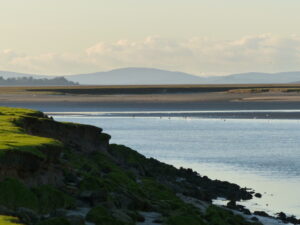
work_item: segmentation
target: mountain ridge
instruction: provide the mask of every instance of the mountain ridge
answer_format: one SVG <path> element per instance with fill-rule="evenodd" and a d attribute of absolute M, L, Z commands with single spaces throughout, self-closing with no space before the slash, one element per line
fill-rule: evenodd
<path fill-rule="evenodd" d="M 296 71 L 273 73 L 253 72 L 232 74 L 221 76 L 198 76 L 194 74 L 191 74 L 178 71 L 171 71 L 153 68 L 147 68 L 130 67 L 126 68 L 122 68 L 101 72 L 88 73 L 84 74 L 64 75 L 59 75 L 66 77 L 69 81 L 78 82 L 83 85 L 92 85 L 90 84 L 99 85 L 148 85 L 171 84 L 269 84 L 292 83 L 299 82 L 300 78 L 300 71 Z M 57 77 L 52 75 L 30 74 L 5 71 L 0 71 L 0 76 L 5 78 L 18 77 L 50 78 Z"/>

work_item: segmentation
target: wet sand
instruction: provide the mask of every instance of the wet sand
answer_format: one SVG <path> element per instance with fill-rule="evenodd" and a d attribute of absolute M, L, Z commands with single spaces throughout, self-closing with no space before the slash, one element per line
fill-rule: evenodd
<path fill-rule="evenodd" d="M 224 90 L 222 85 L 222 89 L 210 88 L 205 87 L 196 91 L 194 87 L 185 93 L 181 93 L 177 92 L 171 93 L 165 87 L 166 93 L 153 94 L 118 94 L 118 89 L 114 90 L 115 93 L 107 94 L 99 94 L 99 88 L 94 93 L 95 87 L 81 89 L 77 86 L 75 90 L 80 90 L 80 93 L 68 93 L 74 91 L 70 86 L 67 92 L 60 92 L 55 89 L 44 89 L 40 91 L 36 88 L 0 88 L 0 105 L 4 106 L 21 107 L 30 108 L 48 112 L 134 112 L 134 114 L 128 114 L 128 116 L 145 116 L 137 112 L 153 112 L 152 116 L 181 116 L 186 117 L 191 116 L 202 117 L 225 118 L 243 118 L 296 119 L 300 119 L 300 111 L 283 111 L 286 110 L 300 110 L 300 92 L 289 92 L 285 93 L 281 92 L 253 93 L 232 93 Z M 170 113 L 174 111 L 195 111 L 192 113 Z M 122 87 L 122 91 L 129 92 L 126 87 Z M 155 112 L 156 111 L 165 111 L 163 114 Z M 244 110 L 253 110 L 257 112 L 248 112 Z M 200 112 L 202 111 L 217 111 L 215 112 Z M 144 90 L 139 87 L 139 91 Z M 100 92 L 103 91 L 100 86 Z M 132 91 L 131 87 L 127 88 Z"/>

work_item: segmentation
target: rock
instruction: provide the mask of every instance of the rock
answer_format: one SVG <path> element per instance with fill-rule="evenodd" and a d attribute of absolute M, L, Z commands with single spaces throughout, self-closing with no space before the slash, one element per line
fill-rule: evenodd
<path fill-rule="evenodd" d="M 40 218 L 37 213 L 30 209 L 24 208 L 20 207 L 22 208 L 18 208 L 15 214 L 16 214 L 16 216 L 20 218 L 21 222 L 25 223 L 26 224 L 35 224 Z"/>
<path fill-rule="evenodd" d="M 63 209 L 56 209 L 55 211 L 51 212 L 50 217 L 66 217 L 66 216 L 68 212 L 67 210 Z"/>
<path fill-rule="evenodd" d="M 227 204 L 227 207 L 231 209 L 236 209 L 237 205 L 236 206 L 236 202 L 231 200 L 231 202 L 230 200 Z"/>
<path fill-rule="evenodd" d="M 85 225 L 85 221 L 83 217 L 79 215 L 70 215 L 72 216 L 67 216 L 67 218 L 66 218 L 70 224 L 75 225 Z"/>
<path fill-rule="evenodd" d="M 287 217 L 285 213 L 281 212 L 279 213 L 277 213 L 277 218 L 283 221 L 285 221 Z"/>
<path fill-rule="evenodd" d="M 242 211 L 243 213 L 247 215 L 251 215 L 251 214 L 250 210 L 246 209 L 245 207 Z"/>
<path fill-rule="evenodd" d="M 256 211 L 252 214 L 259 216 L 266 217 L 272 217 L 270 215 L 263 211 Z"/>
<path fill-rule="evenodd" d="M 232 201 L 230 201 L 227 203 L 227 207 L 230 209 L 236 210 L 242 212 L 247 215 L 251 215 L 251 214 L 250 210 L 249 210 L 243 206 L 241 205 L 237 205 L 236 202 L 231 200 Z"/>
<path fill-rule="evenodd" d="M 144 222 L 145 220 L 144 216 L 142 216 L 139 212 L 128 210 L 127 209 L 126 214 L 130 217 L 131 217 L 132 220 L 138 222 Z"/>
<path fill-rule="evenodd" d="M 262 194 L 258 193 L 256 193 L 255 196 L 257 198 L 261 198 L 262 196 Z"/>
<path fill-rule="evenodd" d="M 251 220 L 257 222 L 260 220 L 256 217 L 252 217 Z"/>
<path fill-rule="evenodd" d="M 79 196 L 79 197 L 84 199 L 88 199 L 92 197 L 93 191 L 82 191 Z"/>
<path fill-rule="evenodd" d="M 131 217 L 124 212 L 125 211 L 119 210 L 113 210 L 112 213 L 113 217 L 117 219 L 119 221 L 121 221 L 127 224 L 129 224 L 133 222 Z"/>
<path fill-rule="evenodd" d="M 79 183 L 79 181 L 78 176 L 74 173 L 68 172 L 70 173 L 66 173 L 64 177 L 65 178 L 65 182 L 68 183 L 75 183 L 75 184 Z"/>
<path fill-rule="evenodd" d="M 277 213 L 277 217 L 276 218 L 286 223 L 296 224 L 300 224 L 300 220 L 297 220 L 295 216 L 292 216 L 288 217 L 285 213 L 281 212 L 279 213 Z"/>
<path fill-rule="evenodd" d="M 160 219 L 155 219 L 153 222 L 157 224 L 162 224 L 164 222 Z"/>
<path fill-rule="evenodd" d="M 128 196 L 125 195 L 115 194 L 114 198 L 114 202 L 117 207 L 119 208 L 128 209 L 128 208 L 132 208 L 133 203 L 133 199 L 132 199 Z"/>
<path fill-rule="evenodd" d="M 145 217 L 139 213 L 137 213 L 137 217 L 136 218 L 137 222 L 145 222 Z"/>
<path fill-rule="evenodd" d="M 62 217 L 56 217 L 54 218 L 47 218 L 39 222 L 38 225 L 71 225 L 67 219 Z"/>
<path fill-rule="evenodd" d="M 286 222 L 289 223 L 296 224 L 300 224 L 300 220 L 297 220 L 295 216 L 289 216 L 291 217 L 287 217 Z"/>
<path fill-rule="evenodd" d="M 85 191 L 81 192 L 79 198 L 84 201 L 88 202 L 91 206 L 93 206 L 99 203 L 103 202 L 107 200 L 107 192 L 103 190 L 98 190 L 96 191 Z"/>
<path fill-rule="evenodd" d="M 0 205 L 0 215 L 14 215 L 14 212 L 10 210 L 4 206 Z"/>

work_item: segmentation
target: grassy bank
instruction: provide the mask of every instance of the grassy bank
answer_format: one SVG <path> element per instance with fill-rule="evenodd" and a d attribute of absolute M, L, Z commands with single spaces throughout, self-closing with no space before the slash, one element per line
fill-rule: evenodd
<path fill-rule="evenodd" d="M 22 123 L 22 118 L 27 117 L 36 117 L 42 120 L 43 118 L 41 113 L 36 111 L 24 109 L 8 108 L 4 107 L 0 107 L 0 156 L 10 151 L 16 151 L 29 153 L 39 157 L 44 158 L 43 149 L 52 146 L 56 147 L 62 145 L 57 141 L 50 138 L 40 137 L 27 134 L 24 132 L 23 128 L 20 127 L 20 123 Z"/>
<path fill-rule="evenodd" d="M 109 144 L 109 135 L 103 133 L 100 128 L 85 125 L 68 123 L 59 123 L 39 112 L 30 110 L 0 107 L 0 144 L 1 156 L 6 160 L 0 160 L 0 208 L 5 214 L 19 217 L 24 225 L 69 225 L 78 224 L 83 225 L 87 222 L 91 222 L 97 225 L 132 225 L 146 220 L 144 213 L 154 213 L 158 215 L 155 222 L 168 225 L 241 225 L 260 224 L 259 222 L 247 221 L 242 217 L 234 214 L 229 210 L 211 205 L 211 200 L 219 196 L 233 200 L 250 199 L 252 195 L 237 185 L 226 182 L 210 180 L 189 169 L 177 169 L 173 166 L 162 163 L 154 159 L 149 159 L 129 148 L 121 145 Z M 203 206 L 199 208 L 195 205 L 185 202 L 181 196 L 186 196 L 197 200 Z M 79 211 L 83 208 L 88 210 L 85 216 L 79 213 L 74 217 L 69 213 Z M 54 159 L 50 160 L 52 152 L 57 152 Z M 1 219 L 14 219 L 10 217 L 1 217 Z"/>

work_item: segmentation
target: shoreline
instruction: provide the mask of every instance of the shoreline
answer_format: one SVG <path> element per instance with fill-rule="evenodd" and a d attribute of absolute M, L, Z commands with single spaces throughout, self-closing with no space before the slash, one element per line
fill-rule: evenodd
<path fill-rule="evenodd" d="M 16 101 L 0 101 L 0 105 L 9 107 L 28 108 L 45 112 L 64 113 L 72 113 L 85 114 L 89 113 L 93 114 L 100 113 L 108 115 L 109 114 L 125 116 L 125 112 L 129 116 L 153 116 L 162 117 L 160 116 L 172 117 L 176 116 L 185 117 L 214 118 L 261 119 L 300 119 L 300 102 L 250 102 L 214 101 L 192 102 L 138 102 L 134 101 L 130 102 L 123 102 L 81 101 L 49 101 L 34 101 L 28 100 L 24 102 Z"/>
<path fill-rule="evenodd" d="M 5 215 L 17 215 L 24 222 L 26 216 L 14 211 L 18 207 L 31 209 L 37 220 L 43 222 L 37 224 L 48 224 L 48 221 L 61 221 L 54 212 L 58 209 L 65 209 L 62 219 L 67 220 L 66 224 L 73 224 L 68 212 L 88 206 L 90 212 L 84 217 L 79 215 L 81 220 L 91 222 L 98 221 L 97 215 L 102 214 L 116 221 L 125 221 L 124 217 L 114 214 L 115 207 L 121 206 L 119 210 L 130 210 L 137 213 L 142 210 L 161 213 L 160 219 L 168 224 L 173 220 L 185 221 L 185 218 L 190 217 L 199 224 L 206 220 L 208 225 L 213 218 L 218 218 L 219 222 L 225 221 L 222 215 L 233 221 L 239 221 L 243 224 L 260 224 L 255 216 L 261 214 L 270 217 L 264 211 L 251 215 L 250 210 L 235 204 L 239 201 L 252 199 L 260 194 L 226 181 L 214 180 L 200 174 L 191 169 L 177 169 L 173 166 L 166 164 L 154 159 L 148 158 L 125 146 L 109 143 L 111 136 L 103 132 L 101 128 L 89 125 L 58 122 L 40 112 L 22 109 L 2 108 L 2 122 L 13 128 L 20 127 L 24 138 L 35 138 L 36 142 L 30 144 L 24 153 L 22 148 L 18 149 L 19 143 L 23 143 L 19 136 L 14 136 L 18 129 L 3 129 L 6 135 L 12 137 L 8 141 L 3 161 L 7 161 L 12 153 L 18 156 L 23 156 L 23 161 L 17 162 L 15 174 L 10 171 L 11 165 L 3 164 L 4 178 L 6 173 L 12 176 L 1 181 L 5 190 L 17 198 L 13 205 L 3 202 L 6 211 Z M 237 210 L 244 214 L 252 216 L 242 221 L 233 213 L 211 204 L 212 200 L 218 197 L 229 199 L 233 205 L 227 205 L 230 211 Z M 200 211 L 195 211 L 191 206 L 179 198 L 178 194 L 204 201 L 209 205 L 202 215 Z M 55 204 L 49 208 L 42 208 L 48 205 L 48 198 L 44 199 L 35 193 L 36 189 L 52 199 L 59 194 L 59 199 L 65 199 L 62 203 Z M 15 190 L 24 190 L 28 199 L 36 198 L 35 206 L 30 202 L 22 202 L 23 196 L 15 195 Z M 28 160 L 35 161 L 37 166 L 33 168 L 27 168 Z M 136 217 L 126 217 L 126 221 L 138 222 Z M 105 196 L 114 196 L 118 192 L 118 197 L 115 202 Z M 110 211 L 101 212 L 107 205 L 111 206 Z M 282 213 L 288 222 L 295 217 L 287 217 Z M 16 145 L 12 149 L 11 140 L 15 141 Z M 59 171 L 63 168 L 67 168 L 63 174 Z M 133 192 L 134 196 L 123 194 Z M 45 171 L 51 173 L 45 177 Z M 7 188 L 15 185 L 18 188 Z M 34 188 L 30 186 L 34 180 Z M 47 184 L 50 188 L 44 189 Z M 99 197 L 98 193 L 104 193 Z M 136 201 L 142 202 L 136 205 Z M 46 212 L 49 216 L 45 217 Z"/>
<path fill-rule="evenodd" d="M 49 115 L 67 115 L 61 113 L 65 111 L 69 115 L 79 112 L 77 116 L 85 116 L 89 113 L 95 114 L 101 112 L 101 116 L 110 117 L 116 117 L 120 116 L 125 117 L 152 117 L 175 118 L 179 117 L 183 118 L 226 119 L 275 119 L 296 120 L 300 119 L 300 101 L 298 101 L 298 97 L 282 94 L 285 99 L 275 97 L 271 94 L 231 94 L 218 92 L 218 93 L 185 94 L 143 95 L 144 96 L 130 95 L 98 96 L 84 95 L 44 95 L 38 94 L 16 95 L 6 96 L 0 95 L 0 105 L 14 107 L 30 108 L 42 111 L 50 112 Z"/>
<path fill-rule="evenodd" d="M 60 224 L 71 225 L 75 221 L 89 222 L 97 224 L 109 222 L 113 224 L 136 224 L 147 220 L 140 212 L 154 212 L 160 215 L 158 219 L 165 224 L 174 224 L 172 221 L 180 221 L 175 224 L 185 224 L 187 218 L 195 224 L 210 224 L 216 219 L 221 223 L 228 221 L 236 221 L 242 225 L 250 224 L 244 219 L 211 204 L 212 199 L 219 197 L 230 199 L 235 201 L 251 199 L 255 193 L 251 192 L 235 184 L 218 180 L 212 180 L 199 174 L 191 169 L 177 168 L 154 159 L 149 159 L 128 147 L 109 143 L 111 136 L 103 132 L 101 128 L 89 125 L 69 123 L 62 123 L 54 120 L 41 112 L 23 109 L 1 108 L 2 122 L 7 124 L 3 131 L 9 137 L 4 144 L 3 162 L 8 161 L 12 155 L 23 159 L 16 162 L 15 173 L 11 173 L 11 164 L 2 164 L 2 175 L 5 179 L 1 181 L 2 195 L 13 197 L 14 201 L 9 202 L 3 196 L 1 204 L 4 208 L 4 215 L 16 215 L 25 224 Z M 208 204 L 203 213 L 181 200 L 177 195 L 177 193 L 204 201 Z M 38 139 L 34 142 L 29 144 L 25 153 L 23 140 L 17 134 L 21 134 L 25 138 Z M 83 216 L 76 212 L 83 208 L 88 208 L 87 214 Z M 36 166 L 31 168 L 27 166 L 29 161 Z M 70 212 L 75 212 L 76 218 L 70 216 Z M 260 224 L 256 220 L 253 225 Z M 11 145 L 12 139 L 16 145 Z M 45 171 L 51 173 L 45 175 Z M 24 197 L 30 201 L 24 201 Z M 31 199 L 35 199 L 34 205 Z"/>
<path fill-rule="evenodd" d="M 65 116 L 100 117 L 121 117 L 136 118 L 134 117 L 143 118 L 172 118 L 195 119 L 266 119 L 295 120 L 300 120 L 300 110 L 229 110 L 227 111 L 149 111 L 145 112 L 137 111 L 128 112 L 124 111 L 106 112 L 44 112 L 50 116 Z"/>
<path fill-rule="evenodd" d="M 0 105 L 11 107 L 16 107 L 29 108 L 45 112 L 151 112 L 188 111 L 200 113 L 191 116 L 204 117 L 211 117 L 218 118 L 223 115 L 227 118 L 269 118 L 261 112 L 249 113 L 238 113 L 234 112 L 218 115 L 224 111 L 267 110 L 265 111 L 282 110 L 300 110 L 300 96 L 299 92 L 288 92 L 280 91 L 260 92 L 259 90 L 266 85 L 178 85 L 144 86 L 89 86 L 67 87 L 4 87 L 0 88 Z M 292 113 L 272 112 L 272 118 L 285 119 L 300 119 L 300 113 Z M 279 85 L 267 85 L 267 87 L 272 89 Z M 210 114 L 206 114 L 202 111 L 217 111 Z M 280 85 L 286 88 L 290 88 L 294 85 Z M 183 117 L 190 115 L 182 114 Z M 248 90 L 244 88 L 253 88 Z"/>
<path fill-rule="evenodd" d="M 142 151 L 138 151 L 142 154 L 144 154 L 148 157 L 152 157 L 160 160 L 169 164 L 173 165 L 177 168 L 180 168 L 181 166 L 185 168 L 191 168 L 196 171 L 203 175 L 205 175 L 211 178 L 211 179 L 215 179 L 226 180 L 230 182 L 235 183 L 243 187 L 249 187 L 253 188 L 261 193 L 265 193 L 265 189 L 259 189 L 258 186 L 251 186 L 251 183 L 249 182 L 245 184 L 245 181 L 242 181 L 242 183 L 239 183 L 238 180 L 234 179 L 229 179 L 228 176 L 224 177 L 224 175 L 220 176 L 216 176 L 211 173 L 204 173 L 205 169 L 200 169 L 201 167 L 198 168 L 191 164 L 182 164 L 182 162 L 184 162 L 179 160 L 177 163 L 170 161 L 168 161 L 168 157 L 164 158 L 161 158 L 154 154 L 154 155 L 151 154 L 149 155 Z M 85 123 L 85 118 L 91 124 L 97 124 L 94 122 L 98 119 L 96 118 L 101 118 L 104 122 L 105 118 L 110 118 L 108 117 L 102 116 L 98 117 L 97 115 L 95 119 L 88 120 L 91 118 L 83 116 L 83 120 L 81 122 L 80 120 L 80 116 L 78 116 L 73 117 L 79 120 L 74 122 L 80 121 L 81 123 Z M 257 210 L 260 211 L 264 211 L 270 214 L 271 215 L 275 216 L 275 213 L 280 212 L 280 207 L 276 210 L 272 211 L 265 211 L 264 207 L 259 207 L 252 205 L 255 207 L 251 208 L 246 207 L 251 210 L 255 210 L 253 212 Z M 119 123 L 122 123 L 122 121 L 133 120 L 134 122 L 135 118 L 130 117 L 122 116 L 120 117 L 124 119 L 119 121 Z M 64 117 L 58 115 L 53 118 L 57 119 L 58 116 L 61 122 L 62 121 L 64 120 Z M 141 150 L 136 146 L 132 146 L 128 144 L 130 143 L 126 143 L 127 146 L 130 146 L 135 149 Z M 144 123 L 145 120 L 135 120 L 137 121 L 133 123 Z M 107 131 L 109 131 L 104 124 L 102 124 L 102 127 Z M 156 117 L 156 121 L 160 124 L 160 119 Z M 167 122 L 168 118 L 164 117 L 166 118 L 161 118 Z M 112 120 L 117 117 L 110 117 Z M 268 195 L 273 192 L 268 191 Z M 108 119 L 107 124 L 111 123 Z M 118 143 L 116 138 L 114 142 Z M 67 113 L 67 115 L 72 114 L 74 113 Z M 251 204 L 248 205 L 254 204 L 253 203 L 251 199 Z M 289 215 L 292 215 L 291 212 L 289 212 Z M 72 119 L 68 120 L 66 121 L 72 121 Z M 244 173 L 246 171 L 244 171 L 240 173 Z M 294 214 L 298 216 L 300 215 L 298 214 Z M 266 202 L 264 203 L 268 203 L 270 202 Z M 180 119 L 183 120 L 183 118 Z M 100 121 L 99 124 L 101 124 Z M 65 117 L 66 118 L 69 116 Z M 177 119 L 176 117 L 175 120 Z M 145 125 L 147 124 L 146 122 Z M 242 203 L 237 203 L 240 204 Z"/>

